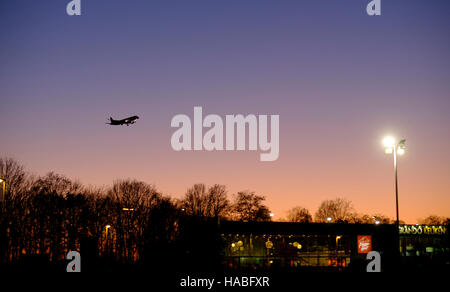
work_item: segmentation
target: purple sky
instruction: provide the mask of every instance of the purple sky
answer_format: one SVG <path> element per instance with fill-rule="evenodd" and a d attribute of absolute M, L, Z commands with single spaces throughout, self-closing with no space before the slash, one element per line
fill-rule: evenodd
<path fill-rule="evenodd" d="M 0 2 L 0 156 L 14 157 L 37 175 L 53 170 L 92 185 L 109 185 L 117 178 L 136 178 L 154 184 L 163 192 L 178 198 L 193 184 L 198 182 L 227 184 L 230 194 L 247 188 L 265 196 L 269 206 L 279 219 L 292 207 L 300 204 L 314 213 L 321 200 L 345 197 L 352 201 L 359 212 L 380 213 L 393 217 L 395 213 L 392 164 L 392 157 L 385 156 L 380 141 L 386 133 L 407 139 L 407 154 L 399 161 L 400 203 L 400 218 L 411 223 L 430 214 L 450 216 L 450 33 L 450 2 L 445 0 L 412 0 L 382 1 L 382 17 L 369 17 L 365 12 L 366 0 L 286 0 L 168 1 L 82 0 L 82 17 L 68 17 L 65 12 L 66 0 L 41 1 L 7 0 Z M 171 129 L 170 120 L 176 114 L 183 113 L 192 116 L 194 106 L 202 106 L 205 114 L 280 114 L 280 157 L 276 162 L 261 163 L 256 152 L 174 152 L 170 145 Z M 105 124 L 108 117 L 123 118 L 136 113 L 142 118 L 132 127 L 112 127 Z"/>

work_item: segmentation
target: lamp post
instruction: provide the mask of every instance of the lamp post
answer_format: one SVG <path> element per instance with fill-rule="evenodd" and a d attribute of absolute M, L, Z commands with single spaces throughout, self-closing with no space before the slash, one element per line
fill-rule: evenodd
<path fill-rule="evenodd" d="M 403 155 L 405 152 L 405 144 L 406 140 L 404 139 L 397 143 L 393 137 L 387 136 L 389 137 L 384 138 L 383 142 L 385 149 L 385 153 L 388 154 L 392 154 L 393 156 L 394 167 L 395 185 L 396 207 L 396 224 L 398 228 L 399 222 L 398 194 L 398 190 L 397 159 L 397 155 Z"/>
<path fill-rule="evenodd" d="M 109 238 L 108 234 L 109 236 L 108 232 L 111 227 L 112 226 L 108 224 L 108 225 L 105 226 L 106 243 L 107 256 L 108 254 L 109 256 Z"/>
<path fill-rule="evenodd" d="M 105 231 L 106 235 L 106 238 L 108 238 L 108 231 L 110 227 L 111 229 L 111 225 L 106 225 L 105 227 L 106 233 Z"/>
<path fill-rule="evenodd" d="M 404 138 L 397 143 L 393 137 L 388 136 L 384 138 L 383 143 L 385 150 L 385 154 L 392 154 L 393 156 L 394 169 L 395 183 L 396 208 L 396 225 L 395 223 L 397 237 L 397 241 L 398 247 L 397 245 L 398 252 L 400 247 L 400 237 L 398 233 L 399 231 L 399 223 L 398 190 L 397 159 L 397 155 L 403 155 L 405 152 L 405 144 L 406 140 Z"/>
<path fill-rule="evenodd" d="M 340 240 L 342 236 L 341 235 L 337 235 L 336 238 L 336 250 L 338 250 L 338 244 L 339 238 Z"/>
<path fill-rule="evenodd" d="M 6 180 L 1 178 L 0 179 L 0 183 L 2 183 L 2 196 L 1 200 L 2 206 L 2 211 L 4 208 L 5 204 L 5 200 L 6 184 Z"/>

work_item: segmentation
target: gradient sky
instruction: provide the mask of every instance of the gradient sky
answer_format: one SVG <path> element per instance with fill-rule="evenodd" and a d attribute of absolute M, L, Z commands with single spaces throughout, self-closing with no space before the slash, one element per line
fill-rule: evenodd
<path fill-rule="evenodd" d="M 384 154 L 381 141 L 385 133 L 407 139 L 407 153 L 399 162 L 400 218 L 410 224 L 431 214 L 450 217 L 450 17 L 450 0 L 382 0 L 382 17 L 368 17 L 364 9 L 369 0 L 200 0 L 150 0 L 140 1 L 110 0 L 82 0 L 82 17 L 68 17 L 65 12 L 66 0 L 38 1 L 6 0 L 0 2 L 0 156 L 14 157 L 38 176 L 52 170 L 91 185 L 110 185 L 116 178 L 134 178 L 155 184 L 163 193 L 179 199 L 193 183 L 226 184 L 230 194 L 247 189 L 266 196 L 268 205 L 278 218 L 285 217 L 288 209 L 300 205 L 314 213 L 322 200 L 343 197 L 350 199 L 359 213 L 382 213 L 394 219 L 395 209 L 392 157 Z M 170 127 L 171 118 L 179 112 L 193 116 L 193 106 L 202 106 L 205 114 L 280 114 L 280 158 L 274 162 L 259 162 L 259 152 L 250 151 L 240 152 L 174 152 L 169 141 L 174 129 Z M 131 127 L 113 127 L 105 124 L 108 117 L 122 118 L 136 113 L 142 118 Z"/>

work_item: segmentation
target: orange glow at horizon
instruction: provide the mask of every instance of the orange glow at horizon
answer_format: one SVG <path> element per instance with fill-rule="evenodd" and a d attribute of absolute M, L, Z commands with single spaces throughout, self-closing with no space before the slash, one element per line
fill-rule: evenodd
<path fill-rule="evenodd" d="M 122 149 L 120 145 L 102 145 L 102 154 L 92 152 L 91 156 L 80 159 L 75 163 L 69 158 L 48 159 L 44 161 L 37 157 L 32 157 L 27 161 L 19 160 L 25 164 L 27 169 L 41 175 L 52 170 L 78 180 L 87 185 L 111 185 L 115 179 L 131 178 L 154 184 L 159 191 L 174 198 L 182 198 L 186 190 L 196 183 L 204 183 L 208 186 L 215 184 L 223 184 L 227 186 L 229 198 L 238 191 L 249 190 L 266 197 L 265 203 L 274 214 L 274 221 L 286 218 L 288 210 L 296 206 L 306 207 L 313 216 L 322 201 L 339 197 L 351 200 L 356 212 L 369 215 L 382 214 L 395 219 L 395 200 L 392 155 L 386 155 L 377 138 L 370 140 L 370 133 L 366 138 L 351 144 L 337 136 L 329 137 L 331 145 L 305 145 L 301 140 L 288 142 L 280 140 L 281 148 L 279 160 L 272 162 L 260 162 L 256 151 L 231 151 L 214 152 L 202 151 L 178 152 L 171 150 L 170 146 L 155 148 L 151 151 L 146 151 L 146 143 L 137 143 L 129 149 Z M 404 135 L 409 138 L 409 151 L 399 159 L 399 207 L 400 219 L 411 224 L 430 215 L 450 216 L 449 180 L 449 166 L 440 162 L 442 154 L 428 151 L 428 147 L 423 143 L 418 143 L 413 135 Z M 313 141 L 317 134 L 303 135 L 305 141 Z M 82 153 L 87 153 L 82 149 L 77 149 Z M 34 169 L 32 165 L 42 165 Z M 76 156 L 76 150 L 71 154 Z M 165 137 L 159 136 L 160 141 Z"/>

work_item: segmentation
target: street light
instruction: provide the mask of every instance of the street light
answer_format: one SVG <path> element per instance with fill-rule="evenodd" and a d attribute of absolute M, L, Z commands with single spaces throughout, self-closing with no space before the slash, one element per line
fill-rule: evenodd
<path fill-rule="evenodd" d="M 374 224 L 376 225 L 380 224 L 380 221 L 376 218 L 378 217 L 372 216 L 373 221 L 374 219 Z"/>
<path fill-rule="evenodd" d="M 108 232 L 111 227 L 112 226 L 108 224 L 108 225 L 105 226 L 106 243 L 106 252 L 108 256 L 110 251 L 109 248 L 109 239 Z"/>
<path fill-rule="evenodd" d="M 396 222 L 397 228 L 398 230 L 399 222 L 398 199 L 398 188 L 397 167 L 397 154 L 402 156 L 405 152 L 405 144 L 406 140 L 404 139 L 403 139 L 397 143 L 396 142 L 395 138 L 388 136 L 383 139 L 383 144 L 385 148 L 385 153 L 388 154 L 393 154 L 394 169 L 395 177 L 395 184 L 396 206 Z"/>
<path fill-rule="evenodd" d="M 106 225 L 105 227 L 106 231 L 105 229 L 106 237 L 108 240 L 108 231 L 110 227 L 111 229 L 111 225 Z"/>
<path fill-rule="evenodd" d="M 6 180 L 1 178 L 0 179 L 0 183 L 2 183 L 2 198 L 1 200 L 2 204 L 2 208 L 4 207 L 5 201 L 6 184 Z"/>
<path fill-rule="evenodd" d="M 332 218 L 330 217 L 328 217 L 326 218 L 327 222 L 331 222 L 332 220 Z"/>

